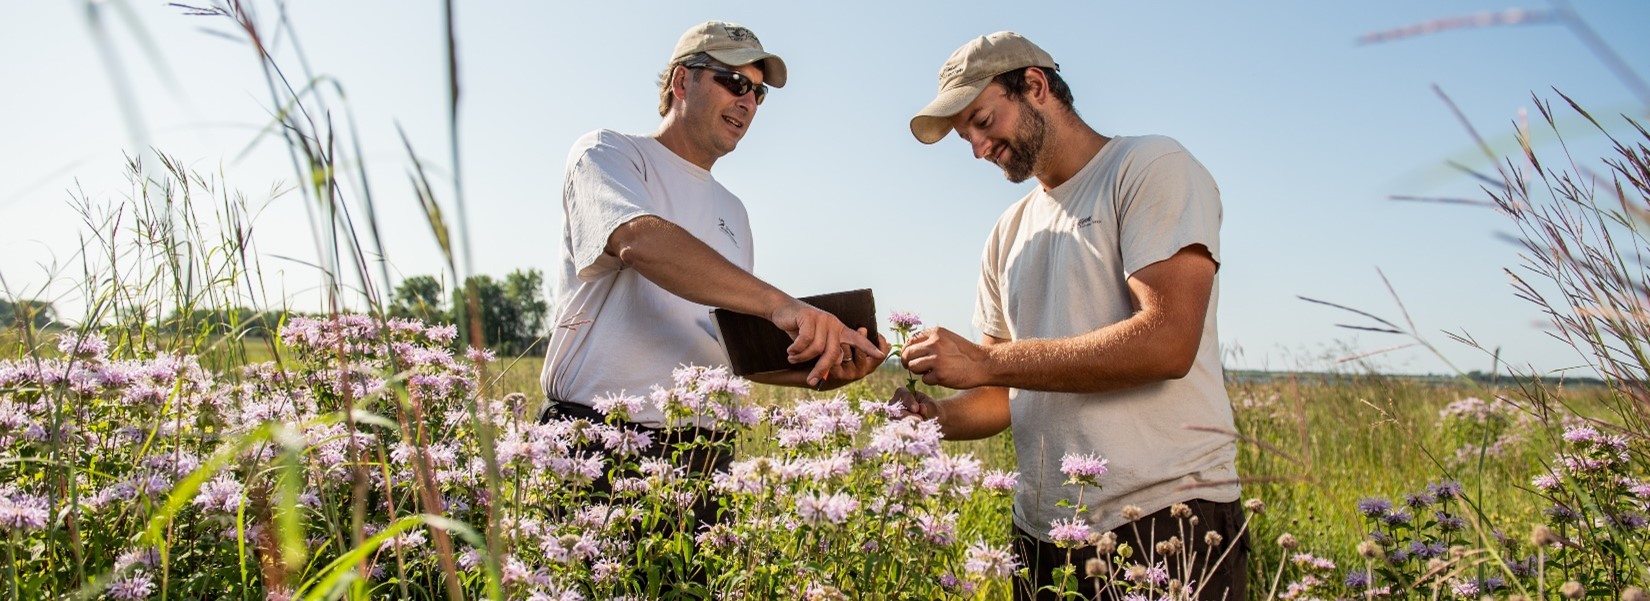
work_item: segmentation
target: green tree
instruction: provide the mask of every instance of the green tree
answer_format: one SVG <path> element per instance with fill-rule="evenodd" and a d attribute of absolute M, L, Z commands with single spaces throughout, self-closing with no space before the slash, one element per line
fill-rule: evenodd
<path fill-rule="evenodd" d="M 417 319 L 426 323 L 450 323 L 454 321 L 453 314 L 446 301 L 446 295 L 442 283 L 433 276 L 422 275 L 407 278 L 393 292 L 388 313 L 393 317 Z"/>
<path fill-rule="evenodd" d="M 542 352 L 544 340 L 542 336 L 549 307 L 544 295 L 544 283 L 542 273 L 536 269 L 514 271 L 507 276 L 504 286 L 505 301 L 514 307 L 516 318 L 513 329 L 517 352 L 527 351 Z"/>
<path fill-rule="evenodd" d="M 516 270 L 500 281 L 486 275 L 473 276 L 467 281 L 477 294 L 477 311 L 483 339 L 489 348 L 508 354 L 518 354 L 541 350 L 539 339 L 548 310 L 548 304 L 543 298 L 543 275 L 537 270 Z M 454 292 L 455 315 L 463 313 L 466 289 L 461 289 Z M 469 320 L 459 319 L 457 323 L 463 341 L 469 342 Z"/>
<path fill-rule="evenodd" d="M 55 310 L 51 302 L 36 300 L 19 300 L 15 301 L 0 299 L 0 327 L 14 327 L 24 323 L 36 329 L 43 328 L 57 320 Z"/>

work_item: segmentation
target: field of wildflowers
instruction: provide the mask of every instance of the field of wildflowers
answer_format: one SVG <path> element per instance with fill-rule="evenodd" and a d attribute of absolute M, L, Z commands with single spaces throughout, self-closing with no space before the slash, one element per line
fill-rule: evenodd
<path fill-rule="evenodd" d="M 750 384 L 716 369 L 685 367 L 646 396 L 602 399 L 605 420 L 537 419 L 536 357 L 498 357 L 458 340 L 458 327 L 384 318 L 381 299 L 364 291 L 365 314 L 342 311 L 345 286 L 333 281 L 325 314 L 287 320 L 273 339 L 248 336 L 232 322 L 187 336 L 163 335 L 157 315 L 220 311 L 257 297 L 246 207 L 233 194 L 169 161 L 157 170 L 133 160 L 134 200 L 88 221 L 99 232 L 87 251 L 110 259 L 87 270 L 83 290 L 91 308 L 82 322 L 41 329 L 21 321 L 0 333 L 0 531 L 6 539 L 0 599 L 1007 599 L 1019 568 L 1008 548 L 1010 495 L 1017 483 L 1009 440 L 943 443 L 934 424 L 902 417 L 885 399 L 910 376 L 895 365 L 834 395 L 812 396 Z M 1602 177 L 1585 168 L 1551 171 L 1532 150 L 1488 194 L 1519 231 L 1527 263 L 1515 276 L 1516 293 L 1543 308 L 1604 383 L 1574 386 L 1516 372 L 1489 383 L 1462 378 L 1441 382 L 1364 373 L 1281 374 L 1230 381 L 1245 489 L 1251 599 L 1444 598 L 1643 599 L 1650 553 L 1650 470 L 1644 433 L 1650 397 L 1650 281 L 1642 265 L 1650 192 L 1650 134 L 1629 119 L 1636 135 L 1605 160 Z M 1097 549 L 1101 558 L 1066 571 L 1065 583 L 1091 578 L 1116 599 L 1188 599 L 1198 594 L 1197 582 L 1170 579 L 1168 566 L 1218 558 L 1236 541 L 1207 536 L 1187 520 L 1175 537 L 1141 549 L 1090 529 L 1080 496 L 1070 517 L 1051 524 L 1062 547 Z M 281 124 L 303 165 L 306 199 L 334 215 L 324 233 L 343 257 L 325 267 L 370 283 L 371 246 L 346 217 L 330 131 L 303 117 L 305 98 L 279 99 Z M 676 417 L 704 416 L 729 436 L 658 439 L 614 425 L 646 402 Z M 728 470 L 700 475 L 643 455 L 733 451 Z M 1084 486 L 1106 486 L 1107 459 L 1077 450 L 1061 459 L 1066 475 Z M 457 282 L 451 233 L 420 170 L 414 182 Z M 255 23 L 235 3 L 195 11 L 231 20 L 256 39 Z M 690 508 L 706 501 L 721 511 L 718 525 L 697 529 Z M 900 312 L 890 320 L 902 343 L 920 320 Z M 195 201 L 216 195 L 222 206 L 197 212 Z M 223 217 L 214 229 L 196 217 L 209 211 Z"/>

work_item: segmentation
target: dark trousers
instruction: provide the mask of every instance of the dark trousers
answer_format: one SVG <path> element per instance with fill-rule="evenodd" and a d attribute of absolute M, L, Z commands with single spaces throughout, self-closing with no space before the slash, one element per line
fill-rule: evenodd
<path fill-rule="evenodd" d="M 1247 581 L 1246 566 L 1249 547 L 1246 534 L 1239 536 L 1244 523 L 1240 502 L 1218 503 L 1201 500 L 1186 501 L 1197 521 L 1196 526 L 1191 526 L 1188 519 L 1177 519 L 1171 515 L 1171 509 L 1164 509 L 1112 531 L 1119 545 L 1126 543 L 1134 550 L 1132 557 L 1118 566 L 1113 552 L 1103 570 L 1106 578 L 1116 580 L 1110 587 L 1105 586 L 1108 580 L 1092 578 L 1087 573 L 1089 560 L 1098 557 L 1094 546 L 1068 550 L 1037 539 L 1016 526 L 1013 535 L 1015 551 L 1020 563 L 1029 569 L 1029 579 L 1015 579 L 1014 594 L 1016 601 L 1037 601 L 1061 599 L 1057 592 L 1043 587 L 1055 585 L 1054 569 L 1069 564 L 1076 567 L 1077 591 L 1083 599 L 1119 600 L 1123 598 L 1127 583 L 1123 576 L 1131 564 L 1137 563 L 1148 567 L 1163 561 L 1170 579 L 1202 588 L 1197 598 L 1204 600 L 1244 601 Z M 1167 557 L 1155 551 L 1156 543 L 1178 536 L 1184 547 L 1177 555 Z M 1207 546 L 1205 538 L 1208 531 L 1219 533 L 1221 540 L 1218 546 Z M 1156 596 L 1164 596 L 1167 586 L 1159 583 Z M 1213 568 L 1207 567 L 1215 561 L 1221 562 Z"/>

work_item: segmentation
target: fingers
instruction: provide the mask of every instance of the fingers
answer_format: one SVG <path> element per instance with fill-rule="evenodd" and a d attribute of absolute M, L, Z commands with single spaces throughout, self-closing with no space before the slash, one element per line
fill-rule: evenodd
<path fill-rule="evenodd" d="M 915 417 L 921 419 L 929 419 L 935 417 L 935 407 L 931 401 L 919 393 L 915 393 L 901 386 L 895 392 L 891 400 L 899 404 L 906 417 Z"/>
<path fill-rule="evenodd" d="M 868 330 L 864 328 L 860 328 L 857 332 L 849 330 L 844 325 L 842 328 L 848 335 L 844 337 L 844 340 L 853 347 L 864 353 L 880 358 L 886 356 L 886 349 L 878 346 L 870 341 L 868 337 Z"/>

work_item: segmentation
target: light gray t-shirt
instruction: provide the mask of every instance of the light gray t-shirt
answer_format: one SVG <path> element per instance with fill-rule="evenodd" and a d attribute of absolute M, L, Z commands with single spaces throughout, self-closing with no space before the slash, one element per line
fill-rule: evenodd
<path fill-rule="evenodd" d="M 1083 334 L 1126 319 L 1136 312 L 1126 278 L 1190 245 L 1203 245 L 1219 264 L 1221 207 L 1217 186 L 1204 167 L 1175 140 L 1159 136 L 1112 138 L 1072 179 L 1051 190 L 1036 189 L 1001 215 L 985 247 L 974 322 L 985 335 L 1011 340 L 1062 338 Z M 1186 424 L 1234 428 L 1230 404 L 1224 387 L 1216 329 L 1218 278 L 1212 294 L 1195 363 L 1186 377 L 1112 392 L 1080 394 L 1011 389 L 1012 430 L 1020 474 L 1013 519 L 1021 529 L 1047 540 L 1051 520 L 1074 518 L 1073 509 L 1056 506 L 1061 499 L 1077 500 L 1077 486 L 1065 486 L 1059 463 L 1065 453 L 1097 453 L 1110 461 L 1100 490 L 1084 490 L 1081 501 L 1091 509 L 1086 521 L 1099 532 L 1126 524 L 1119 511 L 1131 503 L 1149 513 L 1195 497 L 1217 502 L 1237 501 L 1234 439 L 1225 435 L 1188 430 Z"/>
<path fill-rule="evenodd" d="M 599 396 L 622 393 L 645 397 L 654 384 L 670 387 L 672 370 L 682 365 L 720 366 L 729 363 L 706 305 L 690 302 L 662 289 L 604 252 L 609 236 L 619 226 L 643 215 L 654 215 L 678 225 L 746 271 L 753 270 L 754 256 L 747 212 L 740 200 L 715 180 L 711 173 L 680 157 L 653 138 L 600 130 L 579 138 L 568 156 L 562 199 L 564 214 L 559 267 L 554 277 L 553 329 L 540 382 L 549 398 L 589 405 Z M 652 427 L 665 426 L 662 415 L 650 405 L 631 420 Z"/>

